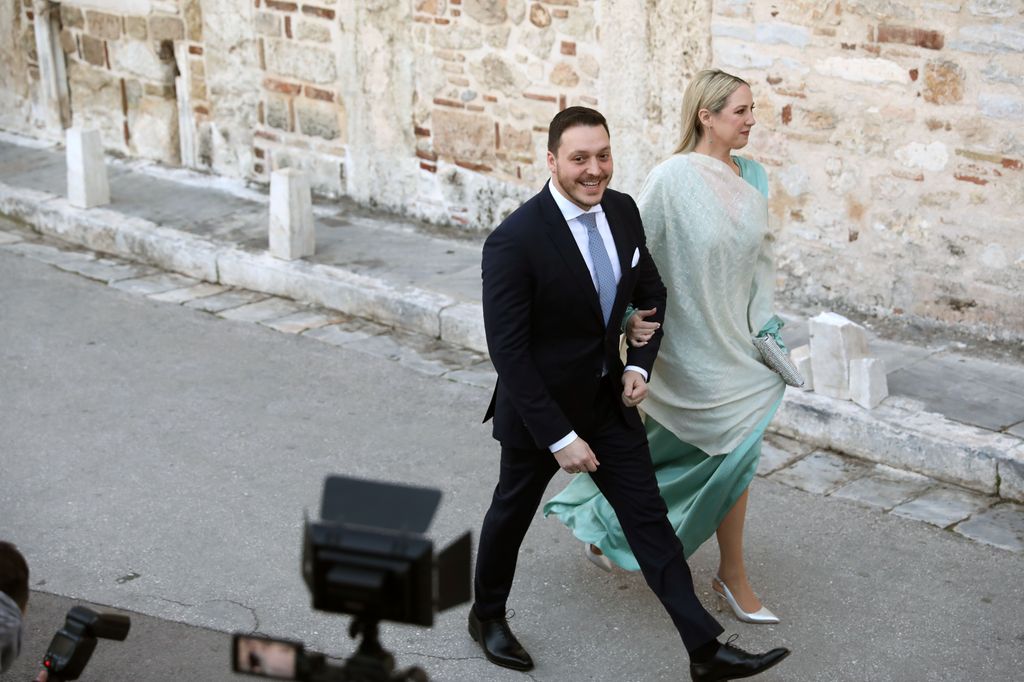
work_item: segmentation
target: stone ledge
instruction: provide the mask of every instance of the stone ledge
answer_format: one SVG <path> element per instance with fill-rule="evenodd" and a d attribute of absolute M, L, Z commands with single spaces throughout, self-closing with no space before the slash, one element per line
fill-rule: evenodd
<path fill-rule="evenodd" d="M 784 402 L 770 428 L 774 432 L 871 461 L 919 473 L 987 494 L 999 494 L 1010 499 L 1021 499 L 1024 488 L 1022 439 L 954 422 L 941 415 L 895 405 L 884 404 L 872 410 L 866 410 L 850 402 L 836 400 L 811 393 L 787 390 Z"/>

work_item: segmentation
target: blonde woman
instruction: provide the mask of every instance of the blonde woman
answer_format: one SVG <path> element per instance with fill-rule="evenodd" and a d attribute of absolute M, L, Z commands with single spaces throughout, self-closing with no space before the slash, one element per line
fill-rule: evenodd
<path fill-rule="evenodd" d="M 763 434 L 781 401 L 784 385 L 780 376 L 761 363 L 751 338 L 767 332 L 777 337 L 782 322 L 773 315 L 774 268 L 768 228 L 767 177 L 760 163 L 732 153 L 746 146 L 755 121 L 752 92 L 746 81 L 716 69 L 698 72 L 685 91 L 683 106 L 683 138 L 674 155 L 651 170 L 637 199 L 650 250 L 669 292 L 664 334 L 644 406 L 647 434 L 661 494 L 670 508 L 669 517 L 688 557 L 715 532 L 721 560 L 712 584 L 721 606 L 728 605 L 739 620 L 752 623 L 776 623 L 780 620 L 760 602 L 750 584 L 743 557 L 743 532 L 749 485 L 756 471 Z M 588 477 L 579 477 L 545 506 L 545 514 L 554 514 L 585 543 L 588 558 L 610 571 L 612 562 L 632 571 L 638 568 L 612 510 Z M 658 324 L 644 321 L 652 310 L 627 311 L 625 330 L 630 344 L 645 345 Z"/>

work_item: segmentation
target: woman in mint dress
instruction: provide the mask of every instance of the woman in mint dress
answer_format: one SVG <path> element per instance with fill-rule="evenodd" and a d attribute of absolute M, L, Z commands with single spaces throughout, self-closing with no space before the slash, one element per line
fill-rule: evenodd
<path fill-rule="evenodd" d="M 763 364 L 751 338 L 765 332 L 777 336 L 781 323 L 773 313 L 774 267 L 768 223 L 767 176 L 761 164 L 731 153 L 745 146 L 754 121 L 752 93 L 747 82 L 715 69 L 699 72 L 684 94 L 684 139 L 675 154 L 650 171 L 638 198 L 649 248 L 669 291 L 662 345 L 653 370 L 647 400 L 641 404 L 660 489 L 687 557 L 715 532 L 720 550 L 719 570 L 711 587 L 742 621 L 775 624 L 779 619 L 763 606 L 750 586 L 743 558 L 743 530 L 749 486 L 757 467 L 763 434 L 780 403 L 785 386 L 780 376 Z M 588 476 L 578 476 L 544 507 L 545 515 L 554 514 L 586 544 L 589 558 L 600 564 L 606 558 L 629 571 L 639 569 L 611 507 Z M 651 311 L 635 311 L 625 325 L 629 343 L 646 344 L 657 324 L 642 321 Z"/>

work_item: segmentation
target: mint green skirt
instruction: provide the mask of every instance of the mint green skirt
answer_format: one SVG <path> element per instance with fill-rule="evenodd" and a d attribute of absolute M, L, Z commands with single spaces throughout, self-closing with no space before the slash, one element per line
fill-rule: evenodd
<path fill-rule="evenodd" d="M 659 490 L 668 507 L 668 517 L 680 540 L 687 558 L 714 533 L 725 516 L 747 488 L 756 472 L 764 432 L 781 402 L 781 398 L 741 444 L 731 453 L 718 456 L 709 456 L 698 448 L 682 441 L 652 418 L 646 417 L 646 429 Z M 596 546 L 613 562 L 624 569 L 638 571 L 639 566 L 629 546 L 613 509 L 588 475 L 576 475 L 566 488 L 544 505 L 544 516 L 554 515 L 571 530 L 578 539 Z"/>

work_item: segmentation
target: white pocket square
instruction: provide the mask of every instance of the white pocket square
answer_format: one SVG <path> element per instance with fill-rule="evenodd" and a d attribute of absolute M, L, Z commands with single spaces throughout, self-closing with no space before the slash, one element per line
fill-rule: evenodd
<path fill-rule="evenodd" d="M 640 256 L 639 247 L 635 248 L 631 263 L 631 268 L 635 268 L 639 261 Z"/>

